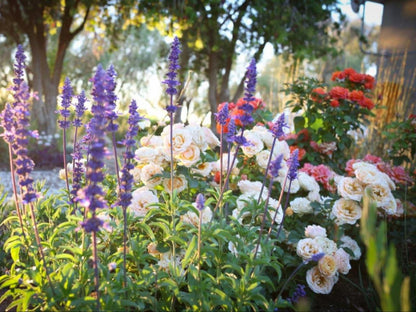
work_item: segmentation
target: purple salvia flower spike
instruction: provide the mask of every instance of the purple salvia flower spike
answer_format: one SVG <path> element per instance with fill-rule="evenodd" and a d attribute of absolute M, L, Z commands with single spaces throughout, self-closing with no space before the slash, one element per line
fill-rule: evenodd
<path fill-rule="evenodd" d="M 236 132 L 236 127 L 235 120 L 232 118 L 231 118 L 228 125 L 228 129 L 226 141 L 230 143 L 232 143 L 234 141 L 234 137 Z"/>
<path fill-rule="evenodd" d="M 225 103 L 221 109 L 218 113 L 215 113 L 216 119 L 217 122 L 222 125 L 226 125 L 227 121 L 227 120 L 229 117 L 229 112 L 228 103 Z"/>
<path fill-rule="evenodd" d="M 179 57 L 180 51 L 181 53 L 179 39 L 175 36 L 171 47 L 171 51 L 169 57 L 169 71 L 167 74 L 168 79 L 165 80 L 161 83 L 167 84 L 168 88 L 167 87 L 166 93 L 172 97 L 174 95 L 178 92 L 176 87 L 181 84 L 176 77 L 178 71 L 180 67 L 178 63 Z M 170 113 L 174 113 L 177 108 L 172 102 L 165 109 Z"/>
<path fill-rule="evenodd" d="M 250 64 L 247 69 L 246 75 L 246 79 L 245 96 L 243 99 L 245 101 L 245 105 L 244 103 L 241 108 L 247 112 L 248 113 L 252 112 L 253 111 L 253 107 L 250 103 L 255 100 L 254 96 L 257 79 L 256 78 L 257 74 L 256 67 L 256 62 L 254 58 L 253 58 L 250 63 Z"/>
<path fill-rule="evenodd" d="M 274 178 L 278 177 L 279 173 L 279 171 L 281 168 L 281 166 L 283 158 L 283 154 L 281 154 L 274 159 L 270 164 L 269 171 L 270 175 Z"/>
<path fill-rule="evenodd" d="M 118 98 L 115 94 L 116 83 L 115 79 L 117 75 L 114 69 L 113 65 L 111 65 L 106 72 L 107 76 L 105 86 L 107 98 L 106 107 L 106 116 L 108 123 L 107 130 L 110 132 L 116 132 L 118 129 L 118 124 L 114 123 L 118 117 L 117 113 L 115 112 L 116 108 L 116 102 Z"/>
<path fill-rule="evenodd" d="M 85 105 L 86 99 L 85 92 L 83 89 L 82 91 L 77 97 L 77 103 L 75 106 L 75 117 L 73 123 L 74 126 L 77 127 L 81 127 L 82 125 L 82 118 L 84 113 L 86 109 Z"/>
<path fill-rule="evenodd" d="M 270 132 L 275 136 L 273 137 L 279 138 L 284 135 L 284 128 L 288 128 L 288 126 L 285 121 L 285 117 L 284 113 L 282 113 L 273 124 L 270 130 Z"/>
<path fill-rule="evenodd" d="M 196 204 L 196 208 L 200 211 L 202 211 L 204 208 L 205 202 L 205 198 L 203 194 L 201 193 L 199 193 L 196 198 L 195 202 Z"/>
<path fill-rule="evenodd" d="M 308 263 L 309 261 L 313 261 L 317 262 L 326 255 L 324 254 L 326 253 L 321 252 L 319 253 L 315 253 L 317 254 L 312 255 L 310 259 L 308 259 Z"/>
<path fill-rule="evenodd" d="M 61 96 L 62 100 L 61 105 L 62 109 L 58 111 L 61 115 L 63 118 L 63 120 L 58 120 L 58 123 L 61 129 L 65 129 L 69 128 L 71 122 L 67 119 L 70 117 L 70 112 L 69 108 L 70 108 L 73 95 L 73 91 L 69 78 L 66 78 L 62 90 L 62 94 Z"/>
<path fill-rule="evenodd" d="M 297 177 L 297 173 L 299 165 L 298 154 L 299 154 L 299 150 L 297 148 L 292 154 L 288 162 L 289 162 L 289 166 L 288 179 L 291 181 L 295 180 Z"/>

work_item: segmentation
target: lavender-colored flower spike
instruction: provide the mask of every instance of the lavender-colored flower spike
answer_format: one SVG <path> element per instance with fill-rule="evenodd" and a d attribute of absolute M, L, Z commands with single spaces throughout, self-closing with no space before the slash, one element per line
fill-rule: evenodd
<path fill-rule="evenodd" d="M 234 136 L 236 132 L 236 127 L 235 120 L 232 118 L 231 118 L 228 125 L 228 129 L 226 141 L 230 143 L 234 142 Z"/>
<path fill-rule="evenodd" d="M 284 133 L 283 128 L 288 128 L 288 126 L 285 121 L 285 116 L 283 112 L 279 117 L 273 124 L 270 130 L 271 133 L 277 138 L 278 138 L 285 134 Z"/>
<path fill-rule="evenodd" d="M 81 127 L 82 125 L 82 117 L 86 109 L 85 104 L 86 100 L 85 91 L 83 90 L 77 97 L 77 103 L 75 106 L 75 117 L 73 123 L 74 126 L 77 127 Z"/>
<path fill-rule="evenodd" d="M 166 93 L 172 97 L 174 95 L 178 93 L 176 87 L 181 83 L 176 79 L 177 71 L 180 67 L 178 63 L 179 57 L 180 51 L 181 53 L 179 38 L 175 37 L 172 44 L 170 53 L 169 58 L 169 71 L 167 74 L 168 79 L 165 80 L 161 83 L 167 84 L 168 88 L 167 87 Z M 165 108 L 169 113 L 173 113 L 176 111 L 177 107 L 171 103 Z"/>
<path fill-rule="evenodd" d="M 25 63 L 26 58 L 22 45 L 19 44 L 17 48 L 17 53 L 16 51 L 15 58 L 16 60 L 14 65 L 14 69 L 15 77 L 13 80 L 14 85 L 12 89 L 16 92 L 20 88 L 20 84 L 24 81 L 23 79 L 25 68 L 26 68 Z"/>
<path fill-rule="evenodd" d="M 199 193 L 196 198 L 195 202 L 196 204 L 196 208 L 200 211 L 202 211 L 204 209 L 205 201 L 204 195 L 201 193 Z"/>
<path fill-rule="evenodd" d="M 66 78 L 62 90 L 62 96 L 61 94 L 62 101 L 61 103 L 62 109 L 58 111 L 61 115 L 63 118 L 63 120 L 59 120 L 58 123 L 60 127 L 60 128 L 65 129 L 69 128 L 71 122 L 67 119 L 70 117 L 70 113 L 69 108 L 71 105 L 71 103 L 73 95 L 73 90 L 69 78 Z"/>
<path fill-rule="evenodd" d="M 118 124 L 115 123 L 118 117 L 117 113 L 115 112 L 116 106 L 117 97 L 115 94 L 116 83 L 115 79 L 117 75 L 114 69 L 113 64 L 108 68 L 107 72 L 107 78 L 105 84 L 106 93 L 107 97 L 105 117 L 107 118 L 108 122 L 107 130 L 111 132 L 116 132 L 118 129 Z"/>
<path fill-rule="evenodd" d="M 216 119 L 217 122 L 222 125 L 226 125 L 227 120 L 229 117 L 229 112 L 228 103 L 225 103 L 221 109 L 218 113 L 215 113 Z"/>
<path fill-rule="evenodd" d="M 270 163 L 269 172 L 272 177 L 275 178 L 279 175 L 279 170 L 281 169 L 281 165 L 283 158 L 283 154 L 281 154 L 274 159 L 276 160 L 274 160 Z"/>
<path fill-rule="evenodd" d="M 243 99 L 246 103 L 242 105 L 242 109 L 249 113 L 253 111 L 253 106 L 249 103 L 255 100 L 254 96 L 257 79 L 256 78 L 257 74 L 256 67 L 256 62 L 254 58 L 253 58 L 250 63 L 250 64 L 247 69 L 246 76 L 246 81 L 245 96 Z"/>
<path fill-rule="evenodd" d="M 135 155 L 132 150 L 136 142 L 134 138 L 137 134 L 139 130 L 138 124 L 142 118 L 137 111 L 137 105 L 136 101 L 132 100 L 129 109 L 129 118 L 128 120 L 129 128 L 126 134 L 125 141 L 124 139 L 123 144 L 126 148 L 124 155 L 124 164 L 122 169 L 122 173 L 120 191 L 120 196 L 119 203 L 123 208 L 127 208 L 130 205 L 132 197 L 131 192 L 130 193 L 133 183 L 133 175 L 129 172 L 135 167 L 131 162 Z"/>
<path fill-rule="evenodd" d="M 15 136 L 15 130 L 14 115 L 13 110 L 10 104 L 6 103 L 4 110 L 1 112 L 0 117 L 0 124 L 4 131 L 0 136 L 4 139 L 6 143 L 12 144 L 14 142 Z"/>
<path fill-rule="evenodd" d="M 289 160 L 288 161 L 289 165 L 289 169 L 288 176 L 289 180 L 292 181 L 297 178 L 297 173 L 299 165 L 298 157 L 299 151 L 297 148 L 292 154 Z"/>
<path fill-rule="evenodd" d="M 324 254 L 326 253 L 321 252 L 319 253 L 317 253 L 313 255 L 312 256 L 309 260 L 308 258 L 308 263 L 309 261 L 313 261 L 317 262 L 326 255 Z"/>

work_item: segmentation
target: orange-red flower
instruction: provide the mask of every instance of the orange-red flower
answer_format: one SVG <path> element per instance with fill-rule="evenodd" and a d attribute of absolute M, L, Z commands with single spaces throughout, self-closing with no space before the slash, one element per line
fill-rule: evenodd
<path fill-rule="evenodd" d="M 333 99 L 332 101 L 331 99 L 330 105 L 335 108 L 340 106 L 340 104 L 338 100 L 337 99 Z"/>
<path fill-rule="evenodd" d="M 335 71 L 332 75 L 332 76 L 331 80 L 333 81 L 337 80 L 342 81 L 344 80 L 346 76 L 344 72 L 340 71 Z"/>
<path fill-rule="evenodd" d="M 323 88 L 319 87 L 314 89 L 313 89 L 311 93 L 311 99 L 316 102 L 321 103 L 324 98 L 326 94 L 326 92 Z"/>
<path fill-rule="evenodd" d="M 364 86 L 365 88 L 370 90 L 374 88 L 374 86 L 375 80 L 373 76 L 369 75 L 365 75 L 364 81 Z"/>
<path fill-rule="evenodd" d="M 356 101 L 354 102 L 360 103 L 364 98 L 364 93 L 362 91 L 358 90 L 354 90 L 349 93 L 348 98 L 352 101 Z"/>
<path fill-rule="evenodd" d="M 348 97 L 349 92 L 348 89 L 338 86 L 334 86 L 329 92 L 331 98 L 339 100 L 340 99 L 347 99 Z"/>
<path fill-rule="evenodd" d="M 349 75 L 349 79 L 351 82 L 358 83 L 363 83 L 365 80 L 365 76 L 366 75 L 362 74 L 356 72 L 354 72 Z"/>
<path fill-rule="evenodd" d="M 360 104 L 360 106 L 367 108 L 371 110 L 375 106 L 374 102 L 370 99 L 366 97 L 364 97 L 359 104 Z"/>

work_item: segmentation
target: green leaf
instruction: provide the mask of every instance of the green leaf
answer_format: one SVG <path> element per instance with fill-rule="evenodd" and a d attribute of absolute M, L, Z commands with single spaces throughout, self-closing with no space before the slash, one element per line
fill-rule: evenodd
<path fill-rule="evenodd" d="M 182 261 L 182 268 L 184 268 L 191 262 L 193 258 L 197 256 L 197 250 L 196 252 L 197 246 L 197 236 L 193 236 L 191 241 L 187 249 L 183 260 Z"/>
<path fill-rule="evenodd" d="M 295 132 L 299 132 L 301 130 L 305 127 L 305 118 L 301 116 L 296 116 L 294 119 Z"/>

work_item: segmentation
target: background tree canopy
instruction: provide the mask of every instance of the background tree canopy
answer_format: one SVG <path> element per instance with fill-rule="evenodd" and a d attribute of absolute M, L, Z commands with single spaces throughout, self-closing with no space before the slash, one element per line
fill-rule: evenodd
<path fill-rule="evenodd" d="M 341 25 L 331 20 L 331 11 L 338 11 L 336 0 L 296 1 L 283 0 L 207 1 L 188 0 L 184 1 L 128 0 L 109 1 L 103 0 L 90 1 L 82 0 L 50 1 L 1 0 L 0 5 L 0 32 L 4 37 L 2 47 L 24 43 L 32 56 L 27 77 L 32 88 L 40 96 L 33 106 L 34 126 L 41 131 L 53 134 L 56 130 L 56 109 L 59 86 L 63 79 L 63 73 L 74 79 L 83 77 L 85 82 L 98 62 L 114 64 L 121 78 L 134 91 L 139 72 L 151 67 L 156 71 L 163 67 L 152 64 L 163 64 L 158 58 L 166 56 L 167 48 L 160 37 L 173 32 L 178 34 L 182 43 L 182 82 L 190 69 L 209 82 L 207 98 L 210 112 L 215 112 L 219 102 L 234 101 L 242 95 L 244 74 L 232 95 L 230 91 L 230 76 L 238 54 L 244 54 L 259 60 L 267 43 L 271 43 L 277 54 L 290 55 L 295 59 L 311 59 L 334 53 L 334 42 Z M 145 31 L 143 25 L 153 28 L 153 32 Z M 183 96 L 180 103 L 190 100 Z"/>

